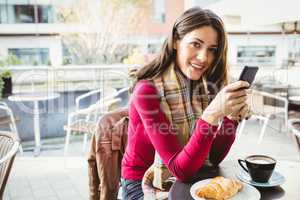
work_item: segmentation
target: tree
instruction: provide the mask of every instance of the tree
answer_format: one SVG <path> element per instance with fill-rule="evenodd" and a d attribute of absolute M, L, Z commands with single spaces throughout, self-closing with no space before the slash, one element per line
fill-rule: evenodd
<path fill-rule="evenodd" d="M 142 33 L 142 24 L 145 16 L 149 14 L 149 10 L 152 0 L 75 0 L 72 4 L 67 7 L 62 7 L 59 11 L 60 17 L 64 23 L 80 24 L 81 30 L 73 33 L 65 33 L 61 35 L 63 43 L 66 45 L 71 54 L 75 55 L 79 64 L 101 63 L 105 63 L 119 61 L 126 55 L 130 47 L 130 45 L 127 39 Z"/>

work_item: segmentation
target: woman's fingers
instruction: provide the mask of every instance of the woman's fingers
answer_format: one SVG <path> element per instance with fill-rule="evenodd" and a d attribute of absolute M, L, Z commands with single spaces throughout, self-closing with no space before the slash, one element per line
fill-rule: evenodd
<path fill-rule="evenodd" d="M 242 108 L 239 114 L 240 118 L 241 119 L 242 119 L 246 118 L 249 111 L 249 109 L 248 105 L 246 105 L 243 107 Z"/>
<path fill-rule="evenodd" d="M 231 92 L 244 88 L 248 88 L 250 86 L 248 82 L 244 81 L 239 81 L 232 83 L 226 86 L 226 92 Z"/>
<path fill-rule="evenodd" d="M 233 92 L 228 92 L 228 98 L 230 99 L 239 98 L 237 97 L 247 96 L 247 90 L 243 89 L 240 89 L 242 90 L 238 90 Z"/>
<path fill-rule="evenodd" d="M 232 113 L 236 113 L 241 110 L 243 106 L 247 105 L 247 104 L 244 100 L 243 102 L 235 104 L 236 105 L 231 106 L 232 112 Z"/>
<path fill-rule="evenodd" d="M 236 98 L 228 101 L 230 107 L 231 106 L 235 106 L 233 105 L 239 104 L 243 102 L 246 102 L 247 100 L 247 96 L 243 96 Z"/>

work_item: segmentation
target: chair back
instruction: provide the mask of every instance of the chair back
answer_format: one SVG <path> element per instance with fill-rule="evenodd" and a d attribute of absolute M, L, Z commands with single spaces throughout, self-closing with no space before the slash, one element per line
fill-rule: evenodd
<path fill-rule="evenodd" d="M 253 89 L 251 96 L 250 101 L 251 112 L 252 110 L 253 114 L 263 114 L 261 113 L 263 110 L 264 104 L 264 100 L 263 95 L 261 95 L 258 91 L 254 91 Z"/>
<path fill-rule="evenodd" d="M 250 103 L 253 114 L 266 116 L 269 115 L 274 115 L 279 113 L 283 113 L 287 114 L 288 110 L 288 102 L 287 98 L 286 98 L 269 93 L 261 91 L 253 90 L 252 92 L 251 101 Z"/>
<path fill-rule="evenodd" d="M 4 198 L 3 197 L 8 178 L 14 159 L 19 147 L 19 142 L 14 134 L 5 131 L 1 131 L 0 134 L 0 199 Z"/>
<path fill-rule="evenodd" d="M 289 128 L 290 128 L 292 132 L 295 137 L 296 142 L 298 147 L 299 153 L 300 151 L 300 120 L 299 118 L 295 118 L 293 119 L 289 119 Z"/>

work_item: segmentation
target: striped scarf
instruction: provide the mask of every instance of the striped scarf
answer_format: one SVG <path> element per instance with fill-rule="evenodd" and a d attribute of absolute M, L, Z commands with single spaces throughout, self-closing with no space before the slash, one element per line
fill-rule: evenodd
<path fill-rule="evenodd" d="M 182 147 L 187 143 L 194 129 L 196 120 L 201 117 L 203 111 L 208 105 L 209 101 L 206 82 L 203 75 L 202 81 L 192 81 L 185 77 L 179 68 L 175 64 L 171 64 L 165 72 L 160 76 L 153 79 L 153 82 L 161 98 L 161 107 L 169 120 L 176 133 L 179 142 Z M 156 152 L 154 163 L 145 174 L 144 179 L 147 180 L 153 179 L 152 183 L 154 187 L 164 190 L 164 183 L 171 175 L 167 168 L 163 163 L 158 154 Z M 154 175 L 147 177 L 153 169 L 154 171 Z"/>

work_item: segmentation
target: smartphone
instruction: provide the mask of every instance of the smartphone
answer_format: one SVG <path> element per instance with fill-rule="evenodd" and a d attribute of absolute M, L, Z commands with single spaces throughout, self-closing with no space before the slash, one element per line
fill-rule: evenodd
<path fill-rule="evenodd" d="M 250 87 L 253 82 L 255 78 L 256 74 L 258 70 L 258 67 L 256 66 L 245 66 L 240 75 L 239 80 L 247 81 L 250 85 Z"/>

